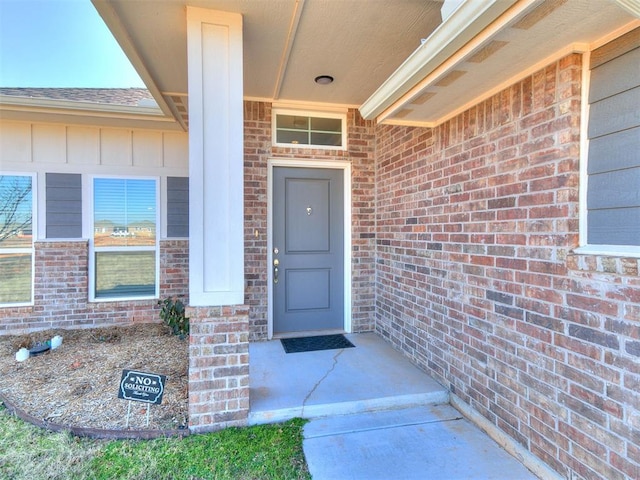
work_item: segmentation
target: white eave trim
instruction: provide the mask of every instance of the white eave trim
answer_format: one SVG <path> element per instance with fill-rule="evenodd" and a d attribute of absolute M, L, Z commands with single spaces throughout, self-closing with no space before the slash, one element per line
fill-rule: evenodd
<path fill-rule="evenodd" d="M 41 113 L 89 117 L 135 119 L 167 123 L 176 123 L 175 118 L 164 115 L 160 108 L 155 107 L 133 106 L 84 102 L 58 100 L 0 95 L 0 112 L 4 111 L 23 112 Z"/>
<path fill-rule="evenodd" d="M 573 53 L 583 54 L 590 51 L 590 45 L 582 43 L 573 43 L 557 51 L 540 61 L 533 64 L 525 70 L 519 72 L 515 75 L 507 78 L 490 89 L 482 92 L 479 96 L 475 97 L 469 101 L 449 110 L 444 116 L 438 117 L 432 120 L 425 121 L 405 120 L 393 118 L 387 118 L 394 112 L 392 107 L 380 114 L 377 118 L 379 123 L 383 122 L 389 125 L 408 126 L 429 128 L 433 128 L 443 123 L 498 93 L 506 88 L 519 82 L 548 65 Z M 416 85 L 415 89 L 419 89 L 420 83 L 428 83 L 430 77 L 426 77 L 424 81 L 420 82 Z M 435 77 L 438 78 L 441 76 L 436 74 Z M 400 102 L 405 97 L 401 97 Z"/>
<path fill-rule="evenodd" d="M 368 120 L 374 119 L 388 108 L 414 86 L 440 65 L 519 0 L 484 0 L 482 1 L 467 1 L 463 3 L 445 19 L 442 23 L 427 39 L 376 91 L 360 108 L 361 115 Z M 532 0 L 527 0 L 526 3 L 532 3 Z"/>
<path fill-rule="evenodd" d="M 6 95 L 0 95 L 0 104 L 3 108 L 10 107 L 35 109 L 42 108 L 64 110 L 66 114 L 70 110 L 86 112 L 120 113 L 164 117 L 163 113 L 161 109 L 157 107 L 134 106 L 88 102 L 65 100 L 57 100 L 34 97 L 22 97 Z"/>
<path fill-rule="evenodd" d="M 626 10 L 630 13 L 639 18 L 640 18 L 640 0 L 615 0 L 618 5 Z"/>

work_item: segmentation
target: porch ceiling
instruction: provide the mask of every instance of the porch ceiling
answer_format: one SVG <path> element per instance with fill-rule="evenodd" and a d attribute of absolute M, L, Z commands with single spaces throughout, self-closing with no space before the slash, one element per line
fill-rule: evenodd
<path fill-rule="evenodd" d="M 574 52 L 586 52 L 610 35 L 640 24 L 639 0 L 518 0 L 444 1 L 445 21 L 441 17 L 442 0 L 164 0 L 151 2 L 142 0 L 91 0 L 136 68 L 163 111 L 188 129 L 186 6 L 190 6 L 243 14 L 244 33 L 244 98 L 292 104 L 300 102 L 359 107 L 365 118 L 395 124 L 434 126 L 477 103 L 561 56 Z M 320 86 L 313 82 L 318 75 L 331 75 L 336 79 L 331 85 Z"/>
<path fill-rule="evenodd" d="M 483 0 L 485 9 L 482 2 L 468 2 L 456 10 L 360 108 L 363 116 L 383 123 L 434 126 L 467 109 L 546 65 L 552 61 L 573 52 L 587 52 L 611 35 L 637 27 L 640 23 L 640 3 L 635 0 Z M 491 7 L 500 14 L 486 16 Z"/>
<path fill-rule="evenodd" d="M 186 126 L 188 121 L 186 6 L 190 6 L 243 14 L 244 29 L 244 98 L 284 102 L 306 102 L 358 106 L 370 96 L 440 23 L 442 0 L 354 0 L 340 1 L 310 0 L 164 0 L 155 2 L 132 0 L 93 0 L 94 5 L 134 65 L 161 107 Z M 331 85 L 318 86 L 313 79 L 320 75 L 330 75 L 336 79 Z"/>

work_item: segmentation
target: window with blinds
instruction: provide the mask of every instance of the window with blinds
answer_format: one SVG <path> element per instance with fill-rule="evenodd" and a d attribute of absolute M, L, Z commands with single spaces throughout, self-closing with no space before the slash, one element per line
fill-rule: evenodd
<path fill-rule="evenodd" d="M 2 279 L 0 283 L 0 305 L 19 305 L 33 303 L 33 230 L 34 204 L 33 199 L 34 177 L 30 175 L 0 175 L 0 275 Z"/>
<path fill-rule="evenodd" d="M 158 275 L 157 196 L 158 182 L 154 179 L 93 178 L 93 218 L 92 289 L 94 299 L 126 299 L 158 297 Z"/>

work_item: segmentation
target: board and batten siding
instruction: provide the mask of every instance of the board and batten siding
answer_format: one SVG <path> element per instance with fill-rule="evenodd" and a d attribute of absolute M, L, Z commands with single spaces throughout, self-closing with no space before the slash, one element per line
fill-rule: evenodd
<path fill-rule="evenodd" d="M 173 238 L 188 238 L 188 134 L 162 131 L 122 129 L 6 121 L 0 120 L 0 173 L 37 173 L 39 178 L 36 209 L 40 212 L 38 216 L 39 230 L 46 239 L 77 239 L 83 236 L 83 221 L 88 215 L 82 210 L 90 207 L 82 203 L 82 193 L 84 178 L 89 175 L 121 176 L 125 177 L 152 176 L 166 179 L 166 195 L 162 194 L 162 208 L 166 209 L 167 216 L 162 218 L 166 226 L 167 236 Z"/>
<path fill-rule="evenodd" d="M 109 128 L 105 128 L 21 122 L 0 121 L 0 168 L 28 168 L 34 170 L 30 165 L 35 165 L 40 172 L 48 165 L 64 165 L 67 171 L 74 166 L 79 173 L 105 173 L 110 170 L 114 174 L 129 174 L 118 167 L 131 167 L 141 171 L 146 170 L 145 174 L 158 173 L 156 169 L 160 168 L 174 175 L 182 174 L 186 175 L 188 171 L 188 133 Z"/>
<path fill-rule="evenodd" d="M 590 112 L 588 134 L 589 138 L 587 212 L 587 243 L 593 245 L 613 245 L 640 246 L 640 27 L 593 52 L 591 60 L 591 79 L 589 95 Z"/>

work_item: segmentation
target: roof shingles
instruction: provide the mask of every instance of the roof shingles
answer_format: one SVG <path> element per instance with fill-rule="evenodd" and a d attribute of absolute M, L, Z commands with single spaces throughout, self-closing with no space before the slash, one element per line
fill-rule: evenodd
<path fill-rule="evenodd" d="M 49 100 L 55 100 L 102 104 L 133 106 L 140 106 L 143 100 L 153 100 L 152 96 L 148 90 L 143 88 L 10 88 L 2 87 L 0 90 L 0 95 L 25 98 L 37 98 Z"/>

